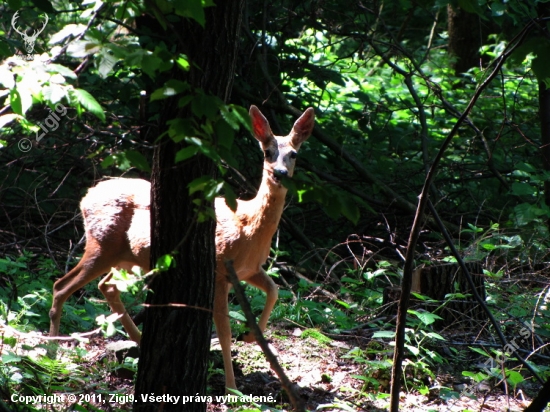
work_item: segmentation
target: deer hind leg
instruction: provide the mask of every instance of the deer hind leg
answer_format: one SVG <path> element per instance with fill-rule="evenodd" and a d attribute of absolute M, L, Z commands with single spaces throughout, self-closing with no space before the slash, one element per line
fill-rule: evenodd
<path fill-rule="evenodd" d="M 215 287 L 214 306 L 214 310 L 213 317 L 222 352 L 225 374 L 226 388 L 237 389 L 234 374 L 231 355 L 231 329 L 228 314 L 228 294 L 231 285 L 224 280 L 218 280 L 217 278 Z"/>
<path fill-rule="evenodd" d="M 109 282 L 112 278 L 113 274 L 112 271 L 100 281 L 98 287 L 99 289 L 105 297 L 113 313 L 120 315 L 119 320 L 128 334 L 131 340 L 135 342 L 139 345 L 141 338 L 141 333 L 129 315 L 120 299 L 120 292 L 115 284 L 110 284 Z"/>
<path fill-rule="evenodd" d="M 82 258 L 78 264 L 64 276 L 54 283 L 53 292 L 52 306 L 49 313 L 50 319 L 50 337 L 59 336 L 60 321 L 64 303 L 74 292 L 110 270 L 111 266 L 116 265 L 117 262 L 113 258 L 102 253 L 100 246 L 91 239 L 88 242 L 86 250 Z"/>
<path fill-rule="evenodd" d="M 277 286 L 271 278 L 266 273 L 262 268 L 259 272 L 245 280 L 249 284 L 260 289 L 266 293 L 266 302 L 258 323 L 259 328 L 262 332 L 265 331 L 271 312 L 278 298 L 278 290 Z M 243 340 L 246 342 L 252 342 L 256 341 L 254 335 L 251 331 L 243 336 Z"/>

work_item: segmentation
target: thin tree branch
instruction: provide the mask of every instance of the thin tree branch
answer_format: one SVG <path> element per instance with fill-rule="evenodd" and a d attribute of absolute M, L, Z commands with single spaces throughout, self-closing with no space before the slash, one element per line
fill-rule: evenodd
<path fill-rule="evenodd" d="M 500 69 L 506 60 L 511 54 L 523 41 L 528 32 L 532 29 L 534 23 L 529 23 L 510 43 L 496 61 L 494 69 L 478 88 L 464 111 L 455 124 L 440 148 L 427 175 L 420 195 L 416 213 L 409 238 L 401 286 L 401 294 L 399 302 L 396 328 L 395 349 L 392 368 L 390 412 L 398 412 L 399 406 L 399 394 L 401 385 L 402 363 L 404 357 L 405 329 L 409 303 L 416 246 L 423 223 L 425 211 L 428 201 L 429 190 L 434 179 L 440 162 L 446 150 L 460 127 L 467 117 L 484 90 L 498 74 Z"/>
<path fill-rule="evenodd" d="M 498 335 L 503 347 L 507 347 L 508 343 L 500 328 L 499 324 L 486 304 L 479 294 L 468 269 L 464 261 L 461 257 L 444 225 L 431 201 L 428 198 L 428 206 L 435 219 L 438 223 L 440 230 L 444 237 L 453 255 L 456 259 L 472 291 L 473 296 L 486 313 L 489 319 Z M 515 355 L 540 383 L 544 383 L 544 381 L 530 364 L 521 356 L 516 349 Z"/>
<path fill-rule="evenodd" d="M 247 300 L 234 269 L 232 260 L 225 260 L 225 266 L 228 273 L 229 279 L 233 286 L 238 301 L 245 315 L 248 324 L 256 340 L 263 352 L 266 358 L 281 381 L 281 383 L 288 395 L 290 400 L 296 411 L 305 412 L 305 408 L 302 400 L 296 391 L 294 385 L 285 374 L 276 357 L 272 352 L 259 327 L 251 310 L 249 302 Z"/>
<path fill-rule="evenodd" d="M 380 180 L 365 167 L 355 156 L 350 153 L 341 145 L 327 134 L 321 130 L 319 126 L 315 125 L 312 135 L 318 140 L 348 163 L 358 174 L 363 179 L 367 182 L 378 187 L 385 196 L 390 199 L 390 203 L 405 211 L 411 212 L 416 209 L 415 205 L 410 202 L 391 189 L 390 187 Z M 279 105 L 268 101 L 264 101 L 257 97 L 248 93 L 241 89 L 234 87 L 234 91 L 251 102 L 261 104 L 269 108 L 275 108 L 281 112 L 290 114 L 299 117 L 302 112 L 290 104 L 283 103 Z M 458 226 L 450 223 L 446 223 L 449 228 L 454 232 L 458 232 Z M 430 223 L 435 224 L 429 216 Z"/>

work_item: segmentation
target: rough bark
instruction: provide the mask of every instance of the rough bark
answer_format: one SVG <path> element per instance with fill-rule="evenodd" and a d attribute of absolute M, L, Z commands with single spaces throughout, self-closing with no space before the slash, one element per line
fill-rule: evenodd
<path fill-rule="evenodd" d="M 541 154 L 544 171 L 550 171 L 550 90 L 544 81 L 539 81 L 539 114 L 541 125 Z M 541 3 L 536 7 L 540 18 L 550 16 L 550 4 L 546 3 Z M 546 205 L 550 206 L 550 182 L 545 180 L 544 185 L 545 200 Z M 550 218 L 547 222 L 547 226 L 550 227 Z"/>
<path fill-rule="evenodd" d="M 539 82 L 539 113 L 541 125 L 541 153 L 543 168 L 546 171 L 550 171 L 550 89 L 546 86 L 544 82 Z M 550 205 L 550 182 L 546 181 L 544 183 L 545 201 L 547 205 Z M 550 228 L 550 220 L 546 223 Z"/>
<path fill-rule="evenodd" d="M 472 67 L 479 66 L 479 49 L 482 43 L 480 20 L 479 16 L 475 14 L 466 12 L 458 7 L 448 5 L 447 9 L 448 15 L 448 34 L 449 38 L 448 47 L 449 54 L 457 58 L 453 66 L 456 75 L 460 75 Z"/>
<path fill-rule="evenodd" d="M 174 155 L 182 146 L 165 137 L 156 147 L 153 160 L 151 213 L 152 229 L 151 260 L 153 265 L 160 256 L 175 251 L 175 266 L 158 276 L 151 284 L 151 291 L 147 298 L 148 307 L 144 317 L 143 335 L 136 387 L 136 411 L 205 411 L 206 403 L 192 401 L 184 404 L 181 399 L 175 404 L 162 400 L 158 402 L 141 402 L 142 395 L 196 396 L 206 394 L 207 363 L 211 337 L 212 315 L 209 311 L 212 307 L 215 267 L 214 220 L 196 224 L 193 209 L 192 198 L 188 193 L 188 183 L 203 175 L 215 176 L 216 165 L 204 157 L 197 157 L 182 163 L 174 164 Z M 177 45 L 178 51 L 186 55 L 195 64 L 185 78 L 194 88 L 201 88 L 206 92 L 227 101 L 231 89 L 234 72 L 238 38 L 241 20 L 243 0 L 228 0 L 206 9 L 206 24 L 204 29 L 197 23 L 187 20 L 173 28 L 178 31 L 176 38 L 183 40 Z M 167 101 L 160 114 L 158 133 L 166 131 L 166 121 L 177 117 L 191 115 L 177 108 L 177 99 Z M 175 303 L 199 307 L 207 310 L 169 306 L 161 306 Z M 182 71 L 175 71 L 174 76 L 182 76 Z"/>
<path fill-rule="evenodd" d="M 532 402 L 523 412 L 543 412 L 545 408 L 550 402 L 550 377 L 545 383 L 541 389 L 538 394 Z"/>

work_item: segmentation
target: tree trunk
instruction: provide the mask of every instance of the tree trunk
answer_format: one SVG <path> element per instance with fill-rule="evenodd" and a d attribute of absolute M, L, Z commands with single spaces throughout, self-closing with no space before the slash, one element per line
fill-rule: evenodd
<path fill-rule="evenodd" d="M 215 222 L 211 220 L 203 223 L 196 223 L 193 211 L 193 197 L 189 195 L 187 185 L 194 179 L 205 175 L 215 177 L 216 166 L 208 159 L 197 156 L 180 164 L 174 164 L 175 153 L 184 146 L 165 137 L 155 148 L 152 177 L 151 219 L 152 229 L 151 262 L 153 266 L 160 256 L 174 252 L 175 263 L 170 270 L 159 275 L 150 286 L 153 293 L 148 294 L 147 303 L 154 306 L 147 308 L 144 317 L 143 334 L 136 386 L 136 411 L 204 411 L 207 403 L 195 401 L 195 395 L 205 395 L 208 355 L 210 346 L 215 263 Z M 188 19 L 174 27 L 184 44 L 177 44 L 178 52 L 184 53 L 194 65 L 185 78 L 192 86 L 227 101 L 232 85 L 243 4 L 244 0 L 227 0 L 205 10 L 206 16 L 205 28 Z M 167 120 L 191 114 L 178 108 L 178 97 L 165 103 L 160 115 L 158 133 L 165 132 Z M 205 309 L 163 306 L 178 303 Z M 153 395 L 160 398 L 143 402 L 143 397 Z M 194 400 L 183 403 L 182 396 L 192 396 Z M 180 397 L 177 403 L 168 399 L 167 395 Z M 177 70 L 174 76 L 181 76 L 182 70 Z"/>
<path fill-rule="evenodd" d="M 460 75 L 472 67 L 479 66 L 479 49 L 482 44 L 480 20 L 479 16 L 473 13 L 469 13 L 458 7 L 454 7 L 449 4 L 447 7 L 448 17 L 448 34 L 449 38 L 448 45 L 448 50 L 449 54 L 457 58 L 453 66 L 456 75 Z"/>
<path fill-rule="evenodd" d="M 550 171 L 550 90 L 545 83 L 539 79 L 539 114 L 541 125 L 541 153 L 543 168 L 546 171 Z M 537 11 L 540 18 L 546 17 L 550 16 L 550 4 L 546 3 L 541 3 L 537 5 Z M 544 185 L 545 201 L 547 206 L 550 206 L 550 181 L 545 180 Z M 547 225 L 550 229 L 550 218 L 547 222 Z"/>
<path fill-rule="evenodd" d="M 539 82 L 539 113 L 541 125 L 541 152 L 543 169 L 550 172 L 550 89 L 548 89 L 544 82 Z M 546 204 L 550 206 L 550 181 L 544 181 L 545 200 Z M 550 227 L 550 221 L 547 221 L 547 226 Z"/>
<path fill-rule="evenodd" d="M 457 263 L 448 263 L 418 268 L 414 271 L 411 290 L 434 299 L 433 303 L 411 298 L 411 303 L 439 316 L 443 319 L 435 322 L 436 327 L 442 327 L 453 325 L 454 330 L 460 329 L 465 330 L 472 329 L 479 321 L 486 322 L 487 316 L 484 310 L 474 298 L 455 298 L 443 305 L 448 294 L 459 292 L 472 295 L 472 291 L 466 277 Z M 383 292 L 383 313 L 387 316 L 393 317 L 397 312 L 397 303 L 400 299 L 401 291 L 400 287 L 386 287 Z M 485 301 L 486 295 L 482 266 L 479 262 L 467 262 L 466 265 L 479 294 Z"/>
<path fill-rule="evenodd" d="M 538 394 L 532 402 L 523 412 L 543 412 L 546 407 L 550 401 L 550 379 L 549 377 L 541 389 Z"/>

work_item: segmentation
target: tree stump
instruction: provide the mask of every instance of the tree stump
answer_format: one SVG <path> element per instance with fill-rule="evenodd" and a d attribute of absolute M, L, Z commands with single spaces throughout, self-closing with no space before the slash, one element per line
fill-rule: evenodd
<path fill-rule="evenodd" d="M 413 274 L 412 292 L 416 292 L 429 297 L 437 302 L 427 302 L 411 297 L 411 306 L 421 307 L 442 317 L 440 321 L 436 322 L 438 327 L 453 325 L 457 327 L 461 324 L 463 328 L 471 328 L 475 322 L 486 320 L 486 314 L 474 297 L 471 289 L 466 278 L 458 264 L 454 263 L 445 264 L 418 268 Z M 482 266 L 479 262 L 467 262 L 466 266 L 471 275 L 478 293 L 485 301 L 486 295 Z M 401 294 L 401 289 L 390 285 L 383 291 L 383 305 L 388 305 L 383 313 L 395 315 L 397 311 L 397 302 Z M 446 302 L 445 295 L 459 293 L 467 296 L 454 298 Z"/>

